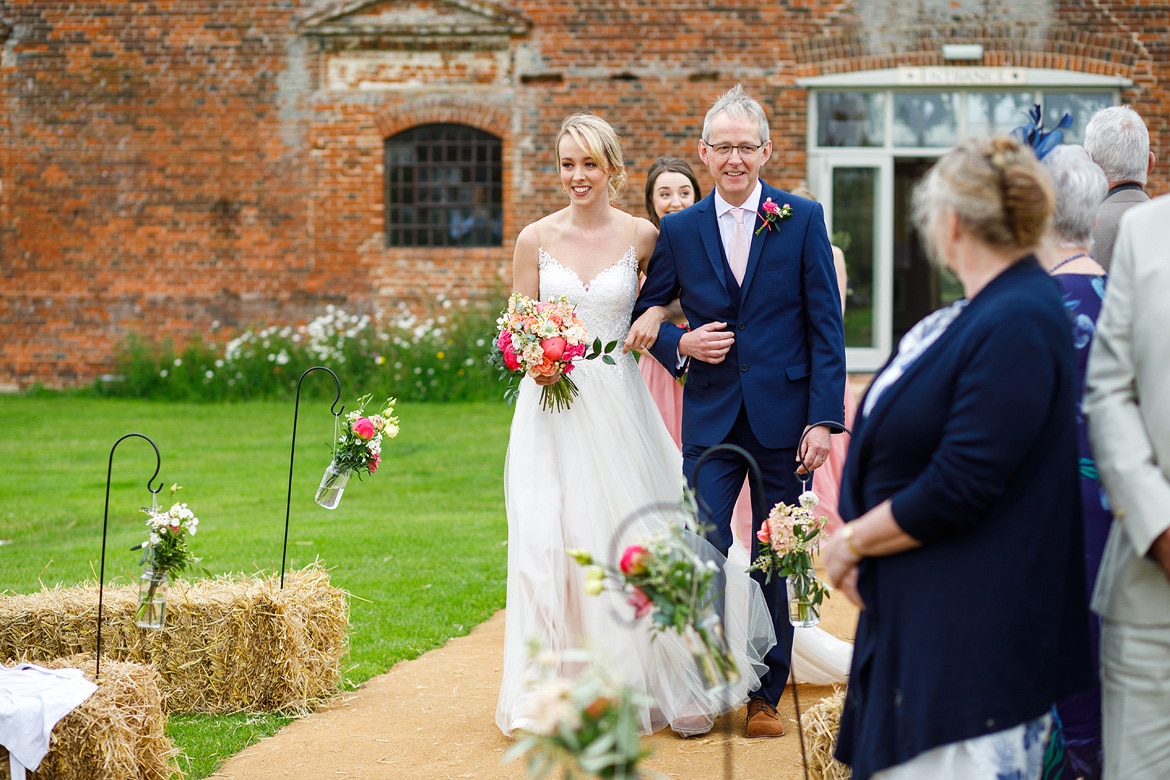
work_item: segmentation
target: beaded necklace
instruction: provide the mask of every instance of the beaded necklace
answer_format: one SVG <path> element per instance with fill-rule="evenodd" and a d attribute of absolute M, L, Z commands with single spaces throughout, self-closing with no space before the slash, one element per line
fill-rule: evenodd
<path fill-rule="evenodd" d="M 1060 261 L 1047 271 L 1049 274 L 1053 274 L 1057 269 L 1074 260 L 1085 257 L 1091 257 L 1090 253 L 1085 252 L 1081 252 L 1072 255 Z"/>

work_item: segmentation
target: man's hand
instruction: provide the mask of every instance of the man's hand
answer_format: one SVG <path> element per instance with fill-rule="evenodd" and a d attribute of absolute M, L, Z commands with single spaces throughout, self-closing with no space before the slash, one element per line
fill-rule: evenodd
<path fill-rule="evenodd" d="M 1170 580 L 1170 528 L 1160 534 L 1155 540 L 1150 549 L 1150 555 L 1160 566 L 1168 580 Z"/>
<path fill-rule="evenodd" d="M 711 364 L 717 364 L 723 361 L 734 342 L 734 336 L 732 332 L 725 330 L 727 326 L 724 322 L 707 323 L 684 334 L 679 341 L 679 355 Z"/>
<path fill-rule="evenodd" d="M 830 428 L 823 426 L 806 427 L 800 449 L 796 455 L 796 459 L 800 465 L 796 471 L 801 474 L 805 474 L 823 465 L 827 459 L 830 447 Z"/>

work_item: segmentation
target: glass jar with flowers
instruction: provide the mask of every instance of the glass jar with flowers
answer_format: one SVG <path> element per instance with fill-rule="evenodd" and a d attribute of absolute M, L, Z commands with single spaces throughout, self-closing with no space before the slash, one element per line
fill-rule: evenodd
<path fill-rule="evenodd" d="M 399 431 L 399 420 L 394 414 L 395 398 L 388 398 L 381 413 L 366 415 L 365 408 L 373 395 L 367 394 L 357 401 L 356 408 L 345 415 L 343 424 L 341 416 L 334 417 L 335 428 L 332 460 L 327 466 L 315 495 L 315 502 L 326 509 L 334 509 L 338 506 L 351 473 L 374 475 L 381 463 L 382 438 L 395 438 Z"/>
<path fill-rule="evenodd" d="M 774 506 L 757 534 L 761 550 L 749 569 L 766 572 L 765 581 L 769 583 L 773 574 L 786 577 L 790 624 L 799 627 L 810 627 L 819 624 L 820 605 L 831 589 L 816 577 L 812 559 L 824 538 L 825 516 L 815 517 L 812 511 L 820 501 L 813 491 L 805 491 L 799 497 L 797 505 L 791 506 L 781 501 Z"/>
<path fill-rule="evenodd" d="M 580 564 L 586 567 L 584 589 L 589 595 L 599 595 L 610 582 L 615 590 L 624 591 L 637 619 L 649 615 L 655 631 L 673 630 L 682 636 L 708 691 L 723 690 L 738 681 L 740 676 L 735 660 L 724 639 L 720 618 L 716 610 L 715 580 L 718 568 L 713 560 L 704 560 L 687 537 L 688 531 L 678 526 L 671 525 L 654 532 L 638 543 L 625 548 L 617 568 L 596 562 L 588 551 L 573 549 L 565 551 Z"/>
<path fill-rule="evenodd" d="M 139 595 L 136 613 L 136 625 L 143 628 L 160 629 L 164 628 L 168 585 L 171 574 L 178 574 L 198 561 L 188 546 L 188 538 L 197 532 L 199 520 L 185 502 L 176 502 L 167 510 L 159 510 L 156 497 L 152 507 L 142 509 L 148 516 L 146 523 L 149 534 L 147 540 L 131 549 L 144 549 L 140 562 L 144 569 L 139 581 Z M 172 500 L 181 487 L 174 483 L 170 489 Z"/>

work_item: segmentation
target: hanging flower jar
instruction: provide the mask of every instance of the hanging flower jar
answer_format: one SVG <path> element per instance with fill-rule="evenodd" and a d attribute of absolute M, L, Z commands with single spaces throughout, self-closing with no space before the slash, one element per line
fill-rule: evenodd
<path fill-rule="evenodd" d="M 789 621 L 792 626 L 806 628 L 816 626 L 820 621 L 820 606 L 821 600 L 818 596 L 818 589 L 819 581 L 814 570 L 810 568 L 803 572 L 790 575 L 786 577 L 787 598 L 789 613 Z"/>
<path fill-rule="evenodd" d="M 778 502 L 772 509 L 757 533 L 760 550 L 750 569 L 765 572 L 765 582 L 770 582 L 773 575 L 785 577 L 789 612 L 789 622 L 795 627 L 812 627 L 820 622 L 820 605 L 830 589 L 817 578 L 811 557 L 819 550 L 827 520 L 825 516 L 816 517 L 813 512 L 819 501 L 817 495 L 809 489 L 800 494 L 797 505 Z"/>
<path fill-rule="evenodd" d="M 376 472 L 381 462 L 381 448 L 383 437 L 395 438 L 399 433 L 398 418 L 393 415 L 395 399 L 388 398 L 382 413 L 366 415 L 365 407 L 372 397 L 368 394 L 357 400 L 356 409 L 346 414 L 343 423 L 341 415 L 334 416 L 333 454 L 330 464 L 326 468 L 314 497 L 317 504 L 328 510 L 337 508 L 349 479 L 356 472 L 359 476 L 363 472 L 372 475 Z"/>
<path fill-rule="evenodd" d="M 144 549 L 140 563 L 145 567 L 139 581 L 139 593 L 135 624 L 141 628 L 160 629 L 164 628 L 167 596 L 170 574 L 178 573 L 197 561 L 188 547 L 188 538 L 197 532 L 199 520 L 185 502 L 175 502 L 168 510 L 160 510 L 157 504 L 157 494 L 155 494 L 150 508 L 142 509 L 148 516 L 146 523 L 149 535 L 147 540 L 132 549 Z M 181 487 L 175 483 L 171 488 L 172 497 Z"/>
<path fill-rule="evenodd" d="M 136 612 L 136 625 L 141 628 L 160 629 L 164 627 L 169 579 L 168 571 L 157 571 L 147 567 L 139 579 L 139 591 L 138 604 Z"/>
<path fill-rule="evenodd" d="M 332 510 L 338 507 L 345 488 L 351 474 L 350 470 L 339 465 L 334 459 L 326 468 L 315 496 L 316 503 L 326 509 Z"/>

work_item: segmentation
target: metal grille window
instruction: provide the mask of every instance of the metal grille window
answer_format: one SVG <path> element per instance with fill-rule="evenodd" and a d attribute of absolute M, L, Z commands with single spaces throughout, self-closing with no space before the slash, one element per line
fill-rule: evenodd
<path fill-rule="evenodd" d="M 385 141 L 385 206 L 386 244 L 392 247 L 502 246 L 502 151 L 500 138 L 469 126 L 454 124 L 427 124 L 406 130 Z"/>

